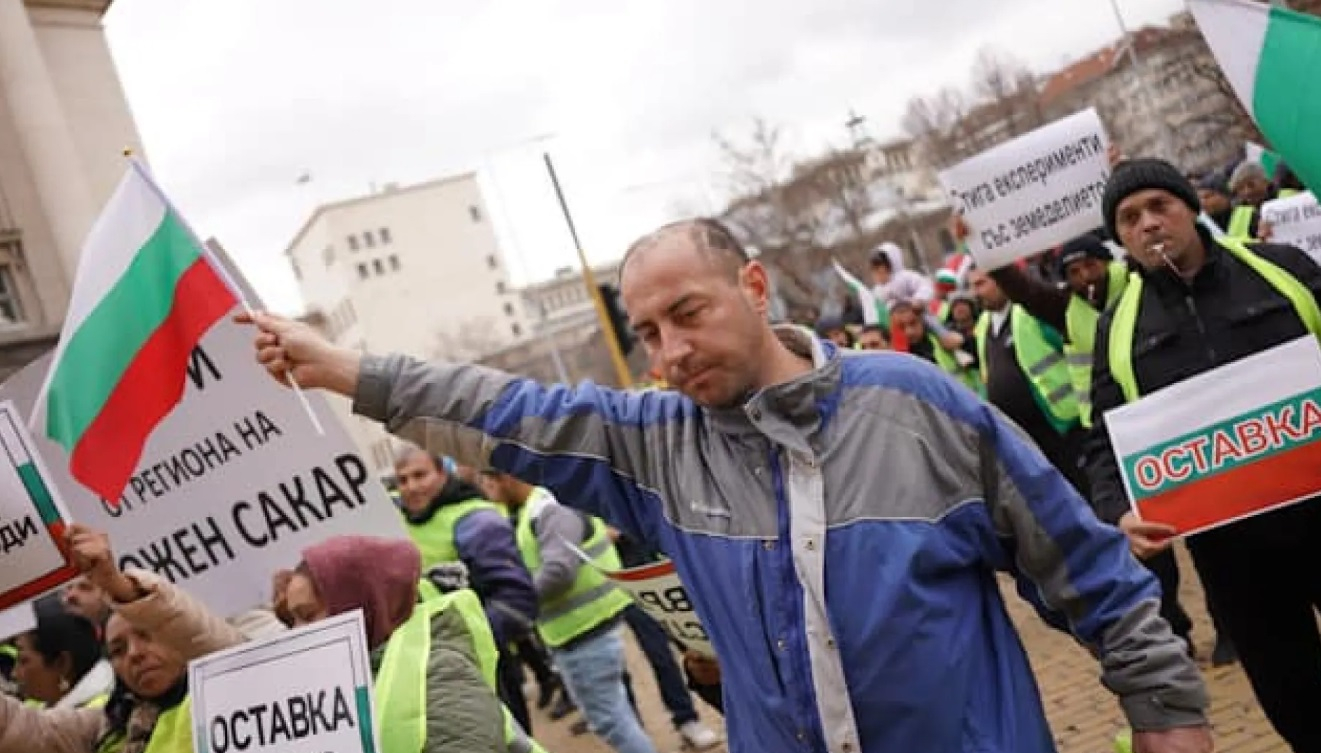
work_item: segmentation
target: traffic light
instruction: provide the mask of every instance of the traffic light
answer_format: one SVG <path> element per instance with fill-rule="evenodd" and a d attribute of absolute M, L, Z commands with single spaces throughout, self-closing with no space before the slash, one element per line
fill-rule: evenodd
<path fill-rule="evenodd" d="M 636 343 L 636 339 L 629 325 L 627 316 L 620 302 L 618 289 L 612 285 L 606 284 L 598 284 L 598 291 L 603 301 L 608 318 L 621 353 L 626 357 L 630 354 Z"/>

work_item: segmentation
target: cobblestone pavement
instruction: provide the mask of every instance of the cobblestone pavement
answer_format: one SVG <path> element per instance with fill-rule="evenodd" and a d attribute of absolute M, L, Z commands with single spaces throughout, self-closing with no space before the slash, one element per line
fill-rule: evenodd
<path fill-rule="evenodd" d="M 1069 638 L 1046 627 L 1014 593 L 1006 579 L 1004 593 L 1012 615 L 1020 629 L 1041 686 L 1046 709 L 1061 753 L 1110 753 L 1115 735 L 1125 724 L 1114 698 L 1099 683 L 1097 665 L 1087 652 Z M 1216 750 L 1222 753 L 1287 753 L 1288 748 L 1273 732 L 1254 700 L 1249 686 L 1238 665 L 1213 670 L 1206 661 L 1214 638 L 1198 582 L 1186 555 L 1179 558 L 1184 576 L 1181 599 L 1196 621 L 1194 637 L 1213 701 L 1211 714 L 1216 736 Z M 662 705 L 649 666 L 629 638 L 629 662 L 646 727 L 661 753 L 677 752 L 681 747 Z M 535 735 L 551 753 L 610 753 L 606 746 L 590 734 L 574 738 L 568 730 L 576 714 L 556 723 L 534 710 Z M 696 701 L 704 722 L 722 730 L 720 714 Z M 528 685 L 529 696 L 535 697 L 534 686 Z"/>

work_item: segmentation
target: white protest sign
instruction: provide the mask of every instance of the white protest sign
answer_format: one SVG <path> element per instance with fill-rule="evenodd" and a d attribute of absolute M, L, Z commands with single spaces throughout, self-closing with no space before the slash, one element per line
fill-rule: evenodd
<path fill-rule="evenodd" d="M 272 572 L 288 566 L 302 548 L 335 535 L 356 534 L 406 538 L 400 515 L 321 395 L 306 395 L 326 432 L 319 436 L 294 394 L 276 383 L 254 360 L 254 330 L 227 317 L 210 330 L 190 358 L 182 401 L 153 432 L 123 497 L 116 503 L 101 501 L 69 475 L 66 450 L 41 436 L 33 440 L 73 519 L 110 534 L 121 566 L 149 569 L 180 584 L 221 614 L 232 615 L 268 601 Z M 48 355 L 27 366 L 0 387 L 0 399 L 12 399 L 27 416 L 50 363 Z"/>
<path fill-rule="evenodd" d="M 1312 192 L 1308 191 L 1286 198 L 1273 200 L 1263 204 L 1260 209 L 1261 219 L 1271 225 L 1271 235 L 1270 242 L 1295 246 L 1307 253 L 1315 260 L 1321 263 L 1321 206 Z"/>
<path fill-rule="evenodd" d="M 191 696 L 194 749 L 206 753 L 261 753 L 265 751 L 285 753 L 374 753 L 379 750 L 372 690 L 372 679 L 361 610 L 355 610 L 264 641 L 247 643 L 195 660 L 189 666 L 189 691 Z"/>
<path fill-rule="evenodd" d="M 67 582 L 77 575 L 64 547 L 63 539 L 69 518 L 55 486 L 36 452 L 34 442 L 13 402 L 0 402 L 0 447 L 4 454 L 0 459 L 0 609 L 8 608 Z M 14 624 L 26 623 L 25 618 Z"/>
<path fill-rule="evenodd" d="M 657 563 L 605 573 L 614 582 L 633 597 L 636 603 L 662 626 L 669 636 L 690 649 L 714 657 L 715 653 L 708 636 L 694 609 L 683 584 L 679 578 L 671 561 L 665 560 Z"/>
<path fill-rule="evenodd" d="M 1132 403 L 1107 412 L 1105 418 L 1120 471 L 1135 514 L 1143 520 L 1170 524 L 1182 535 L 1196 533 L 1315 496 L 1321 486 L 1321 354 L 1315 337 L 1307 336 L 1174 384 Z"/>
<path fill-rule="evenodd" d="M 973 157 L 940 173 L 939 179 L 968 226 L 967 246 L 980 267 L 993 270 L 1029 255 L 1042 252 L 1104 224 L 1101 211 L 1104 188 L 1109 176 L 1108 141 L 1102 122 L 1093 108 L 1057 121 Z"/>

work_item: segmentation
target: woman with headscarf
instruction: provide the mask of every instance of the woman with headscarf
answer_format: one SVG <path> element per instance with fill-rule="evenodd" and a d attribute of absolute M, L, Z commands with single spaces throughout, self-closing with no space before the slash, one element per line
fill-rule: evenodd
<path fill-rule="evenodd" d="M 65 612 L 57 603 L 53 609 L 38 610 L 36 628 L 16 638 L 17 655 L 13 677 L 20 693 L 29 706 L 44 708 L 102 708 L 107 701 L 115 679 L 114 672 L 109 663 L 102 658 L 102 648 L 96 627 L 84 617 Z"/>
<path fill-rule="evenodd" d="M 187 694 L 187 665 L 190 660 L 243 642 L 242 634 L 168 581 L 142 570 L 119 571 L 106 536 L 76 524 L 69 529 L 67 540 L 74 564 L 92 582 L 103 590 L 114 611 L 105 627 L 105 649 L 115 677 L 114 688 L 103 708 L 91 706 L 42 709 L 26 707 L 14 699 L 0 699 L 0 753 L 193 753 Z"/>
<path fill-rule="evenodd" d="M 527 753 L 541 750 L 515 723 L 496 696 L 497 650 L 483 608 L 473 591 L 462 589 L 443 594 L 422 577 L 420 552 L 410 541 L 340 535 L 303 550 L 301 563 L 291 572 L 276 574 L 275 591 L 276 612 L 294 628 L 357 609 L 362 609 L 371 657 L 384 753 Z M 418 696 L 419 684 L 426 702 L 422 718 L 406 716 L 406 706 Z"/>

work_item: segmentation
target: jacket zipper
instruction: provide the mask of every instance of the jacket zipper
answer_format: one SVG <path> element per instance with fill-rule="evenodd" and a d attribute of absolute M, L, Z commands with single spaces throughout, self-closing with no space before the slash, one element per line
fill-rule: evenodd
<path fill-rule="evenodd" d="M 1205 325 L 1200 316 L 1198 308 L 1194 299 L 1190 291 L 1185 294 L 1184 301 L 1187 309 L 1196 324 L 1197 329 L 1205 347 L 1206 353 L 1213 367 L 1219 364 L 1218 356 L 1209 339 Z"/>

